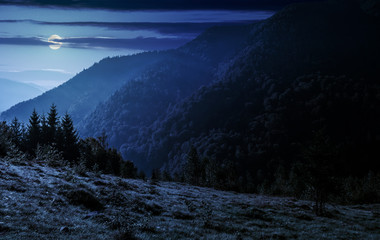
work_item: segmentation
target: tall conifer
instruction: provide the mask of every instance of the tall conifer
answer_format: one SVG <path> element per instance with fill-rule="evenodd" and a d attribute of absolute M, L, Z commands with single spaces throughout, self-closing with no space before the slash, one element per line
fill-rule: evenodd
<path fill-rule="evenodd" d="M 62 119 L 61 124 L 61 128 L 59 134 L 60 132 L 62 143 L 62 148 L 64 155 L 64 157 L 68 160 L 76 160 L 79 156 L 78 139 L 79 141 L 78 135 L 73 125 L 73 121 L 68 113 L 66 113 Z"/>
<path fill-rule="evenodd" d="M 24 130 L 23 126 L 17 118 L 15 117 L 12 121 L 10 127 L 11 140 L 14 145 L 20 149 L 20 148 L 22 144 L 24 134 Z"/>
<path fill-rule="evenodd" d="M 58 142 L 57 141 L 57 132 L 59 120 L 57 109 L 55 104 L 52 104 L 49 111 L 47 119 L 47 143 L 49 144 Z"/>
<path fill-rule="evenodd" d="M 40 128 L 40 118 L 35 109 L 34 109 L 31 116 L 30 116 L 28 128 L 27 132 L 26 147 L 28 153 L 33 154 L 40 140 L 41 129 Z"/>
<path fill-rule="evenodd" d="M 48 134 L 49 130 L 46 117 L 44 113 L 40 116 L 41 133 L 40 140 L 40 144 L 44 145 L 48 143 L 48 138 L 49 138 Z"/>

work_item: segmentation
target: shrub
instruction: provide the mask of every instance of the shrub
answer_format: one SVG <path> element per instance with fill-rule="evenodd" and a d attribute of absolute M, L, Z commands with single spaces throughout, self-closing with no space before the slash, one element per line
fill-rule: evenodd
<path fill-rule="evenodd" d="M 49 166 L 54 167 L 64 166 L 65 165 L 65 161 L 63 159 L 62 152 L 58 151 L 54 146 L 50 145 L 46 145 L 42 146 L 38 145 L 36 151 L 36 158 L 34 158 L 38 161 L 46 162 Z"/>
<path fill-rule="evenodd" d="M 69 202 L 71 204 L 84 207 L 94 211 L 98 211 L 104 209 L 104 207 L 102 203 L 100 203 L 98 199 L 90 193 L 84 190 L 71 190 L 73 191 L 66 192 L 65 195 Z"/>

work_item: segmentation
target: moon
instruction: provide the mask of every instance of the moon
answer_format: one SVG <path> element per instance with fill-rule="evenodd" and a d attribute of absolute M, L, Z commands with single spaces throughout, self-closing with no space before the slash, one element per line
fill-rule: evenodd
<path fill-rule="evenodd" d="M 48 42 L 53 44 L 48 46 L 50 47 L 50 48 L 54 50 L 58 50 L 61 47 L 62 43 L 58 41 L 54 41 L 56 40 L 60 40 L 62 39 L 59 35 L 53 34 L 55 35 L 51 35 L 48 39 Z"/>

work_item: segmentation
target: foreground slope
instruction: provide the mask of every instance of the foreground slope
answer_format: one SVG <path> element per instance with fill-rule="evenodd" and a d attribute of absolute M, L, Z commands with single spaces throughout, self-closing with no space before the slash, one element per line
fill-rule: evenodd
<path fill-rule="evenodd" d="M 312 203 L 288 198 L 269 197 L 251 194 L 239 194 L 232 192 L 227 192 L 175 183 L 123 179 L 107 175 L 98 175 L 90 173 L 79 175 L 69 167 L 51 168 L 40 162 L 21 162 L 16 159 L 0 159 L 0 239 L 194 239 L 198 238 L 215 239 L 373 239 L 379 239 L 380 205 L 328 206 L 329 217 L 316 217 L 312 212 Z"/>

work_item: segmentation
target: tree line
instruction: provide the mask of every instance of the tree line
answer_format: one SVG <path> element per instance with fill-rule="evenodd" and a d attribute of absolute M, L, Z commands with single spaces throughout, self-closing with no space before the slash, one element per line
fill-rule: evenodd
<path fill-rule="evenodd" d="M 216 188 L 216 189 L 284 196 L 291 196 L 303 199 L 309 199 L 314 201 L 314 210 L 317 215 L 327 215 L 325 206 L 327 202 L 337 202 L 345 204 L 360 203 L 377 203 L 380 199 L 380 174 L 372 171 L 362 177 L 344 176 L 337 175 L 336 172 L 341 163 L 335 162 L 338 152 L 338 148 L 331 141 L 324 129 L 314 132 L 313 139 L 300 154 L 302 157 L 302 161 L 298 161 L 288 166 L 284 163 L 280 163 L 270 172 L 260 172 L 256 173 L 263 179 L 261 183 L 256 183 L 250 174 L 244 175 L 240 175 L 239 164 L 235 161 L 219 161 L 206 156 L 202 156 L 194 145 L 191 146 L 183 165 L 180 171 L 172 175 L 167 169 L 154 169 L 152 172 L 152 179 L 158 180 L 184 182 L 192 185 Z"/>
<path fill-rule="evenodd" d="M 107 140 L 107 136 L 104 134 L 96 138 L 90 137 L 83 139 L 80 138 L 77 131 L 74 126 L 71 116 L 66 112 L 61 118 L 58 113 L 56 105 L 52 104 L 47 115 L 43 114 L 39 115 L 35 109 L 32 113 L 26 126 L 15 117 L 10 124 L 3 122 L 0 123 L 0 157 L 20 158 L 22 156 L 29 159 L 45 160 L 54 165 L 61 165 L 67 164 L 75 167 L 83 173 L 86 171 L 92 171 L 130 178 L 144 177 L 144 173 L 139 173 L 132 161 L 124 161 L 121 155 L 116 149 L 109 147 Z"/>

